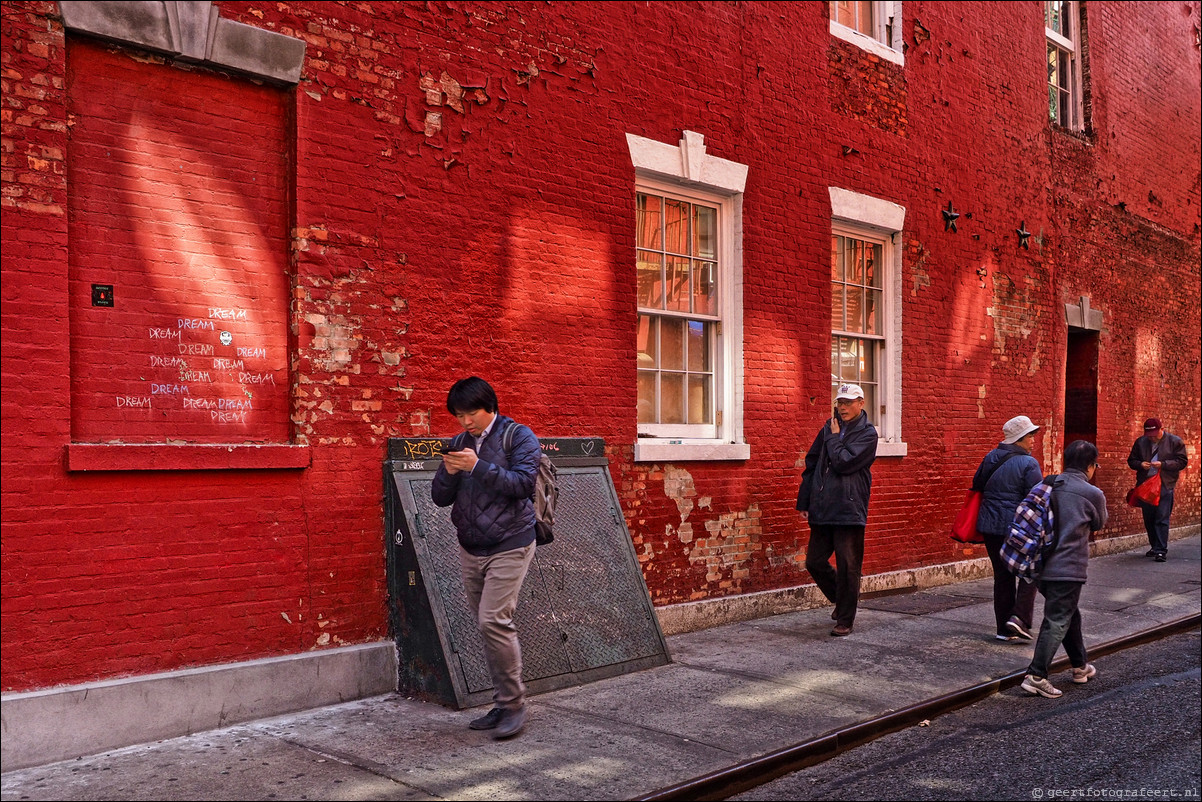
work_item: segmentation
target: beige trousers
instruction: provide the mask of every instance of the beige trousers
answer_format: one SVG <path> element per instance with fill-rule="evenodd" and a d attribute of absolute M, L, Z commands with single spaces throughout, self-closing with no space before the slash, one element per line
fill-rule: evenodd
<path fill-rule="evenodd" d="M 484 647 L 484 654 L 494 687 L 493 699 L 496 707 L 518 709 L 524 706 L 525 686 L 521 679 L 522 669 L 521 650 L 513 618 L 522 584 L 533 558 L 536 546 L 532 542 L 529 546 L 479 558 L 460 548 L 460 559 L 462 580 L 471 610 L 475 612 Z"/>

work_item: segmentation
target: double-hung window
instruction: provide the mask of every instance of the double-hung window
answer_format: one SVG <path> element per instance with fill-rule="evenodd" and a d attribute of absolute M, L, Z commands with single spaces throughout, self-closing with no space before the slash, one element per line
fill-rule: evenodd
<path fill-rule="evenodd" d="M 837 387 L 842 383 L 858 383 L 864 392 L 865 406 L 870 421 L 879 427 L 882 421 L 883 405 L 881 401 L 880 386 L 886 351 L 886 339 L 884 331 L 884 242 L 835 225 L 832 236 L 831 280 L 832 316 L 831 398 L 833 406 Z"/>
<path fill-rule="evenodd" d="M 711 203 L 647 190 L 636 194 L 637 302 L 638 422 L 641 428 L 661 436 L 715 438 L 722 413 L 715 403 L 715 383 L 722 332 L 718 290 L 719 264 L 718 241 L 719 208 Z"/>
<path fill-rule="evenodd" d="M 741 210 L 747 167 L 706 153 L 702 135 L 687 130 L 677 146 L 627 134 L 635 175 L 635 329 L 637 428 L 635 461 L 748 459 L 751 450 L 743 440 L 742 403 L 742 279 Z"/>
<path fill-rule="evenodd" d="M 1052 123 L 1074 131 L 1082 130 L 1082 87 L 1080 19 L 1078 4 L 1075 0 L 1048 0 L 1045 5 L 1045 31 L 1047 42 L 1049 116 Z"/>

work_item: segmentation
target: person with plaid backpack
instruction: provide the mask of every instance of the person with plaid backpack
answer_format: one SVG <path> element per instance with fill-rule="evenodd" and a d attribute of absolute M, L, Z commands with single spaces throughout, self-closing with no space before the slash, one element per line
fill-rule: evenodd
<path fill-rule="evenodd" d="M 1048 679 L 1049 666 L 1062 643 L 1072 666 L 1071 682 L 1078 684 L 1088 683 L 1098 672 L 1088 661 L 1084 643 L 1079 601 L 1087 576 L 1090 536 L 1105 526 L 1108 518 L 1105 494 L 1091 483 L 1097 468 L 1098 451 L 1093 443 L 1077 439 L 1066 448 L 1064 456 L 1065 471 L 1054 480 L 1048 506 L 1053 515 L 1054 535 L 1049 548 L 1044 552 L 1037 579 L 1040 593 L 1044 596 L 1044 616 L 1036 642 L 1034 655 L 1021 686 L 1027 693 L 1055 699 L 1063 694 Z"/>

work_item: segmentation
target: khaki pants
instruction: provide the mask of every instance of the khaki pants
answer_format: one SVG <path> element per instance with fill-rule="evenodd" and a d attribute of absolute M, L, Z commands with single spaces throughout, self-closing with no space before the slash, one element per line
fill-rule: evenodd
<path fill-rule="evenodd" d="M 513 618 L 522 584 L 533 558 L 536 546 L 532 542 L 529 546 L 482 557 L 475 556 L 460 548 L 461 575 L 470 608 L 476 614 L 479 631 L 483 640 L 485 658 L 494 686 L 493 698 L 496 707 L 518 709 L 524 705 L 525 687 L 521 679 L 522 669 L 521 650 Z"/>

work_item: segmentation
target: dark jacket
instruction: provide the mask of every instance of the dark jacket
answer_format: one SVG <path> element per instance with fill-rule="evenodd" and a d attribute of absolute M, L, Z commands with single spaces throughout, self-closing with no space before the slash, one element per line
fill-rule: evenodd
<path fill-rule="evenodd" d="M 984 534 L 1002 537 L 1007 535 L 1017 507 L 1033 487 L 1040 483 L 1043 477 L 1037 460 L 1017 445 L 1002 443 L 986 455 L 973 478 L 973 488 L 980 488 L 980 479 L 990 471 L 994 471 L 983 489 L 976 530 Z M 995 469 L 1004 457 L 1005 462 Z"/>
<path fill-rule="evenodd" d="M 541 453 L 539 442 L 533 432 L 527 427 L 516 424 L 509 417 L 498 416 L 477 454 L 479 461 L 470 473 L 461 472 L 451 474 L 440 464 L 433 480 L 431 493 L 434 504 L 444 507 L 453 504 L 452 520 L 456 527 L 459 541 L 465 550 L 476 556 L 486 556 L 526 546 L 535 540 L 535 517 L 532 496 Z M 505 427 L 518 426 L 514 434 L 510 456 L 503 451 L 503 438 Z M 452 444 L 473 449 L 473 438 L 463 433 Z"/>
<path fill-rule="evenodd" d="M 1141 462 L 1150 461 L 1153 449 L 1157 449 L 1157 458 L 1162 464 L 1160 468 L 1162 488 L 1174 488 L 1180 472 L 1186 467 L 1188 461 L 1183 441 L 1177 436 L 1165 431 L 1161 440 L 1158 444 L 1145 435 L 1138 438 L 1133 445 L 1128 461 L 1129 467 L 1137 472 L 1137 484 L 1141 483 L 1151 476 L 1151 471 L 1141 467 Z"/>
<path fill-rule="evenodd" d="M 845 526 L 865 526 L 872 480 L 870 468 L 875 459 L 878 440 L 877 430 L 868 420 L 867 413 L 861 412 L 859 418 L 841 426 L 842 434 L 831 433 L 829 420 L 819 432 L 807 453 L 796 508 L 807 513 L 811 525 Z"/>
<path fill-rule="evenodd" d="M 1106 501 L 1103 491 L 1091 484 L 1084 473 L 1070 469 L 1062 473 L 1054 486 L 1052 498 L 1056 536 L 1053 550 L 1045 557 L 1039 581 L 1085 582 L 1089 557 L 1090 535 L 1105 526 L 1108 516 Z"/>

